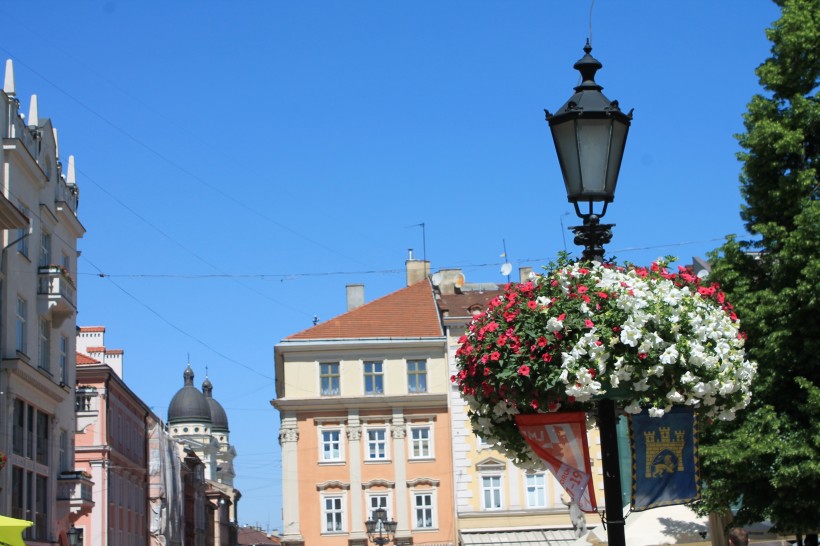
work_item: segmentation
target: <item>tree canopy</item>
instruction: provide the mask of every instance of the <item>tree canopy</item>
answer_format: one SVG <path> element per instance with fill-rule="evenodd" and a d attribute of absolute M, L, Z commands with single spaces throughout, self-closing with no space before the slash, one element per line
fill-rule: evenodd
<path fill-rule="evenodd" d="M 785 532 L 815 534 L 820 528 L 820 182 L 818 156 L 820 149 L 820 3 L 815 0 L 780 0 L 781 16 L 766 32 L 772 44 L 771 55 L 755 70 L 764 91 L 752 97 L 744 117 L 745 132 L 737 136 L 742 150 L 738 155 L 742 165 L 739 185 L 745 202 L 740 211 L 748 234 L 728 237 L 724 245 L 710 255 L 713 268 L 709 279 L 719 282 L 734 304 L 748 337 L 747 352 L 759 367 L 751 405 L 735 421 L 704 427 L 701 456 L 703 477 L 706 484 L 703 508 L 711 510 L 739 507 L 734 519 L 741 525 L 768 519 Z"/>

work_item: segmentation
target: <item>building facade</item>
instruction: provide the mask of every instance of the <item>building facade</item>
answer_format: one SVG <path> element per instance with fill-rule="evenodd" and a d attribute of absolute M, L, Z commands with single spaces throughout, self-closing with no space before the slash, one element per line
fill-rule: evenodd
<path fill-rule="evenodd" d="M 55 130 L 50 120 L 39 116 L 37 96 L 31 96 L 27 117 L 20 110 L 12 63 L 8 60 L 0 102 L 0 126 L 3 142 L 0 158 L 3 196 L 0 221 L 18 221 L 21 217 L 7 206 L 10 201 L 25 220 L 16 230 L 2 232 L 3 243 L 0 255 L 0 353 L 0 389 L 4 394 L 0 408 L 0 450 L 8 456 L 8 462 L 0 473 L 0 512 L 35 523 L 23 533 L 29 545 L 67 544 L 66 532 L 73 521 L 91 509 L 91 481 L 85 474 L 75 471 L 72 440 L 75 424 L 74 412 L 77 242 L 85 231 L 77 216 L 78 192 L 72 156 L 64 170 Z"/>
<path fill-rule="evenodd" d="M 396 544 L 454 546 L 456 542 L 451 455 L 451 432 L 448 414 L 448 384 L 447 348 L 425 262 L 408 263 L 408 287 L 364 305 L 362 285 L 348 286 L 348 313 L 286 338 L 275 346 L 276 399 L 271 402 L 280 413 L 284 500 L 282 544 L 291 545 L 364 546 L 368 541 L 364 522 L 373 518 L 373 510 L 383 507 L 397 524 Z"/>
<path fill-rule="evenodd" d="M 104 342 L 105 327 L 78 327 L 77 336 L 77 368 L 75 457 L 77 469 L 90 475 L 94 483 L 93 495 L 94 507 L 90 513 L 77 519 L 75 526 L 81 533 L 82 545 L 106 546 L 121 545 L 147 545 L 148 530 L 148 453 L 147 444 L 149 432 L 159 420 L 140 398 L 128 388 L 123 378 L 123 351 L 107 349 Z"/>
<path fill-rule="evenodd" d="M 185 526 L 186 546 L 234 546 L 238 539 L 237 508 L 241 493 L 234 486 L 234 460 L 237 451 L 230 443 L 230 433 L 227 415 L 223 407 L 213 396 L 213 383 L 205 377 L 201 391 L 194 386 L 194 372 L 189 363 L 183 374 L 183 387 L 175 394 L 170 403 L 168 413 L 168 435 L 178 445 L 179 455 L 182 461 L 183 487 L 185 494 Z"/>

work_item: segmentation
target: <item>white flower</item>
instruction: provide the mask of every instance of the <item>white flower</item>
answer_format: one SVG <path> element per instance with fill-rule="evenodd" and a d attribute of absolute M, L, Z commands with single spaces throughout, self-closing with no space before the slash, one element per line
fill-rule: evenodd
<path fill-rule="evenodd" d="M 552 333 L 560 331 L 563 329 L 563 322 L 559 320 L 555 317 L 551 317 L 548 321 L 546 327 L 548 331 Z"/>
<path fill-rule="evenodd" d="M 671 390 L 666 396 L 669 401 L 674 404 L 679 404 L 684 402 L 684 396 L 675 390 Z"/>
<path fill-rule="evenodd" d="M 668 365 L 673 364 L 678 360 L 679 353 L 677 349 L 673 344 L 666 349 L 660 357 L 660 361 L 664 364 Z"/>
<path fill-rule="evenodd" d="M 663 409 L 652 407 L 653 408 L 649 408 L 648 412 L 650 417 L 656 417 L 660 418 L 661 417 L 665 414 L 665 410 Z"/>
<path fill-rule="evenodd" d="M 631 414 L 637 414 L 641 412 L 642 410 L 637 400 L 633 400 L 631 403 L 624 408 L 624 411 Z"/>

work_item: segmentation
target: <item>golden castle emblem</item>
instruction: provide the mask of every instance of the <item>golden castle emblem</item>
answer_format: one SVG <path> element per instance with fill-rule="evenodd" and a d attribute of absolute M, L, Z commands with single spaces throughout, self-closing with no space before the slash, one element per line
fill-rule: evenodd
<path fill-rule="evenodd" d="M 683 451 L 685 443 L 685 431 L 674 431 L 674 439 L 671 438 L 671 432 L 669 427 L 662 427 L 657 431 L 645 431 L 645 478 L 661 477 L 665 474 L 684 470 L 683 459 Z M 656 433 L 660 431 L 660 441 Z"/>

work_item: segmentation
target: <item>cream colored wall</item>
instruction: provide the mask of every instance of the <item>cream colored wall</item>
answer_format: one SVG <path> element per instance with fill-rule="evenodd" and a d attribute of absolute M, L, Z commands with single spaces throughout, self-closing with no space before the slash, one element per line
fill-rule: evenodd
<path fill-rule="evenodd" d="M 338 352 L 334 353 L 329 351 L 289 354 L 284 366 L 285 374 L 285 397 L 291 399 L 320 397 L 320 363 L 340 362 L 340 396 L 345 397 L 365 396 L 364 389 L 364 362 L 379 361 L 383 362 L 384 386 L 384 395 L 391 396 L 404 395 L 408 394 L 407 372 L 406 361 L 411 360 L 427 360 L 427 393 L 446 393 L 449 388 L 449 378 L 446 358 L 441 357 L 441 350 L 409 347 L 405 349 L 367 350 L 356 353 L 356 358 L 340 358 Z"/>

